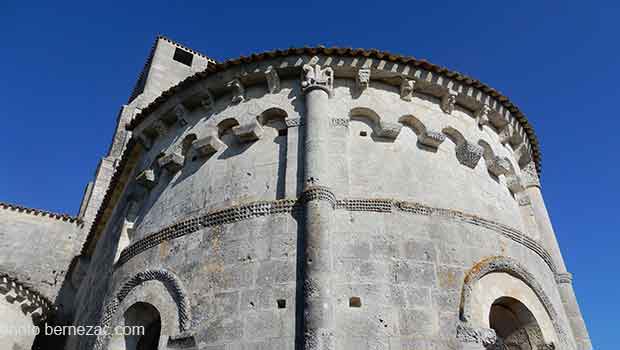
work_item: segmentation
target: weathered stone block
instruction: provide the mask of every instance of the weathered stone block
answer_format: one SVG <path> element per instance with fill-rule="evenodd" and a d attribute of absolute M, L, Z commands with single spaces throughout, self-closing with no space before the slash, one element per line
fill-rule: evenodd
<path fill-rule="evenodd" d="M 192 146 L 200 156 L 209 157 L 225 147 L 225 144 L 219 140 L 216 136 L 208 136 L 201 139 L 195 140 L 192 144 Z"/>

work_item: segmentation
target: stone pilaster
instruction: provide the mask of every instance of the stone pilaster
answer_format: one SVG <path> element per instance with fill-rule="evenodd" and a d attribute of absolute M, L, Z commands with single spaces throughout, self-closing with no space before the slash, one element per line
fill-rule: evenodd
<path fill-rule="evenodd" d="M 548 214 L 541 192 L 539 178 L 534 163 L 530 162 L 527 166 L 522 169 L 522 183 L 529 198 L 536 222 L 540 235 L 540 239 L 551 255 L 558 269 L 557 283 L 561 298 L 573 332 L 579 350 L 589 350 L 592 348 L 588 333 L 578 305 L 575 296 L 572 283 L 572 276 L 568 273 L 560 251 L 559 245 Z"/>
<path fill-rule="evenodd" d="M 330 237 L 335 199 L 329 187 L 328 138 L 330 121 L 328 103 L 333 81 L 333 73 L 330 67 L 323 68 L 317 65 L 307 65 L 303 67 L 302 90 L 305 94 L 306 115 L 305 122 L 303 195 L 305 208 L 303 247 L 304 251 L 303 282 L 303 303 L 304 307 L 303 326 L 303 350 L 326 350 L 335 348 L 335 322 L 333 290 L 331 284 L 333 269 Z"/>

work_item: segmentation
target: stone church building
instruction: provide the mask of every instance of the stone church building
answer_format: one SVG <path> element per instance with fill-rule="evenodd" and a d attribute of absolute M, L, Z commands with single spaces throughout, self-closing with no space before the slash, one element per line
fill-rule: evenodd
<path fill-rule="evenodd" d="M 164 349 L 236 350 L 361 350 L 536 349 L 589 350 L 592 346 L 540 190 L 541 154 L 537 137 L 526 117 L 507 97 L 482 82 L 422 60 L 375 50 L 318 47 L 277 50 L 219 62 L 164 37 L 158 37 L 127 103 L 120 108 L 112 142 L 86 189 L 77 217 L 0 203 L 0 328 L 44 326 L 48 325 L 105 327 L 105 334 L 19 335 L 4 331 L 0 336 L 1 349 L 129 350 Z M 117 326 L 143 326 L 143 334 L 116 334 Z"/>

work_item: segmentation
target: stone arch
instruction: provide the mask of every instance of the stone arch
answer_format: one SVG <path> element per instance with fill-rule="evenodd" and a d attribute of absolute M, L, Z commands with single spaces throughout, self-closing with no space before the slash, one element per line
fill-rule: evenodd
<path fill-rule="evenodd" d="M 369 125 L 372 129 L 375 137 L 385 140 L 395 140 L 400 132 L 402 125 L 397 123 L 386 122 L 372 109 L 365 107 L 355 107 L 350 110 L 349 116 L 351 120 L 359 120 Z"/>
<path fill-rule="evenodd" d="M 231 133 L 233 128 L 234 127 L 239 125 L 239 121 L 235 118 L 230 117 L 222 120 L 217 124 L 218 138 L 222 139 L 222 136 L 226 134 Z"/>
<path fill-rule="evenodd" d="M 157 270 L 147 270 L 139 272 L 125 282 L 114 296 L 111 301 L 106 304 L 103 314 L 101 324 L 102 327 L 109 326 L 121 303 L 129 294 L 134 288 L 148 281 L 158 281 L 162 283 L 171 294 L 176 304 L 179 329 L 178 332 L 180 336 L 189 332 L 192 324 L 190 304 L 184 288 L 181 282 L 176 275 L 169 271 L 164 269 Z M 94 350 L 101 350 L 106 342 L 107 336 L 98 336 Z"/>
<path fill-rule="evenodd" d="M 117 337 L 112 337 L 109 343 L 108 347 L 114 349 L 138 350 L 147 349 L 159 348 L 160 339 L 162 327 L 161 320 L 161 315 L 158 309 L 152 304 L 148 302 L 135 302 L 123 313 L 123 326 L 130 327 L 144 327 L 144 334 L 127 334 Z"/>
<path fill-rule="evenodd" d="M 408 126 L 415 132 L 418 137 L 418 138 L 425 133 L 426 133 L 427 128 L 426 127 L 419 119 L 412 115 L 405 115 L 399 118 L 399 122 L 404 125 Z"/>
<path fill-rule="evenodd" d="M 455 151 L 457 160 L 462 164 L 472 169 L 474 169 L 478 163 L 483 154 L 483 149 L 482 147 L 467 140 L 465 138 L 458 130 L 451 126 L 446 126 L 442 131 L 455 145 Z"/>
<path fill-rule="evenodd" d="M 509 349 L 522 349 L 523 347 L 531 349 L 539 349 L 547 345 L 544 339 L 542 331 L 538 321 L 526 305 L 519 300 L 511 297 L 504 296 L 495 300 L 491 306 L 489 314 L 489 322 L 490 326 L 496 333 L 496 345 L 503 346 Z"/>
<path fill-rule="evenodd" d="M 288 113 L 281 108 L 277 107 L 273 107 L 265 110 L 260 114 L 258 115 L 257 119 L 261 125 L 266 125 L 275 120 L 282 120 L 282 123 L 288 117 Z"/>
<path fill-rule="evenodd" d="M 459 317 L 464 327 L 472 327 L 473 291 L 476 283 L 486 276 L 493 273 L 505 273 L 519 280 L 529 287 L 544 308 L 551 322 L 554 331 L 560 343 L 567 344 L 567 336 L 566 332 L 560 323 L 559 315 L 550 298 L 536 279 L 533 274 L 516 261 L 510 258 L 501 256 L 494 256 L 483 260 L 474 265 L 465 276 L 459 309 Z"/>

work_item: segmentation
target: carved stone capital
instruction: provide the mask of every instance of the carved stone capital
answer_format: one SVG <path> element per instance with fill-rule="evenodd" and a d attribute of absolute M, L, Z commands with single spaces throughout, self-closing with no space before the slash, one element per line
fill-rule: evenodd
<path fill-rule="evenodd" d="M 442 97 L 440 106 L 443 112 L 449 114 L 453 112 L 456 102 L 457 92 L 452 90 L 448 90 Z"/>
<path fill-rule="evenodd" d="M 175 152 L 170 153 L 165 155 L 158 160 L 159 166 L 165 169 L 169 172 L 173 174 L 181 170 L 183 166 L 184 160 L 183 156 Z"/>
<path fill-rule="evenodd" d="M 477 122 L 478 126 L 481 128 L 485 125 L 486 125 L 490 124 L 489 117 L 490 114 L 492 110 L 487 104 L 484 104 L 480 109 L 476 111 L 475 115 Z"/>
<path fill-rule="evenodd" d="M 357 90 L 362 91 L 365 89 L 369 87 L 371 70 L 369 69 L 371 68 L 361 68 L 357 70 L 356 79 Z"/>
<path fill-rule="evenodd" d="M 302 67 L 303 72 L 301 80 L 301 88 L 304 93 L 314 89 L 320 89 L 325 91 L 331 96 L 333 88 L 334 73 L 332 67 L 327 67 L 323 68 L 319 65 L 313 65 L 307 64 Z"/>
<path fill-rule="evenodd" d="M 415 81 L 410 79 L 404 78 L 402 78 L 400 88 L 400 98 L 405 101 L 411 101 L 413 97 L 413 95 L 415 88 Z"/>
<path fill-rule="evenodd" d="M 446 140 L 446 135 L 440 132 L 426 130 L 426 131 L 422 132 L 418 137 L 418 141 L 419 143 L 432 148 L 437 149 L 442 142 Z"/>
<path fill-rule="evenodd" d="M 510 162 L 504 158 L 499 157 L 495 156 L 491 159 L 487 160 L 487 167 L 489 172 L 496 176 L 504 175 L 509 173 L 511 169 Z"/>
<path fill-rule="evenodd" d="M 156 184 L 156 176 L 154 170 L 150 169 L 146 169 L 138 174 L 136 177 L 136 182 L 141 186 L 147 189 L 152 189 Z"/>
<path fill-rule="evenodd" d="M 541 187 L 540 182 L 536 167 L 533 161 L 530 161 L 526 166 L 521 169 L 521 177 L 522 183 L 525 188 L 534 187 Z"/>
<path fill-rule="evenodd" d="M 232 89 L 232 98 L 231 102 L 234 104 L 240 103 L 240 102 L 244 101 L 245 97 L 245 88 L 239 78 L 236 78 L 226 84 L 227 87 Z"/>
<path fill-rule="evenodd" d="M 473 343 L 482 345 L 483 347 L 487 347 L 495 344 L 497 340 L 497 336 L 494 329 L 487 328 L 474 328 L 467 326 L 463 324 L 457 324 L 457 340 L 462 343 Z"/>
<path fill-rule="evenodd" d="M 464 165 L 471 168 L 475 168 L 483 154 L 483 150 L 481 146 L 465 141 L 456 146 L 456 156 L 459 162 Z"/>
<path fill-rule="evenodd" d="M 251 122 L 241 125 L 236 126 L 232 129 L 234 134 L 243 142 L 250 142 L 255 141 L 261 138 L 264 131 L 262 126 L 258 123 L 259 122 L 255 120 Z"/>
<path fill-rule="evenodd" d="M 377 131 L 377 134 L 379 137 L 391 139 L 396 139 L 400 132 L 402 128 L 402 124 L 380 121 L 379 123 L 379 127 Z"/>
<path fill-rule="evenodd" d="M 280 83 L 280 79 L 276 69 L 270 65 L 265 72 L 265 74 L 268 86 L 268 89 L 270 93 L 275 93 L 279 92 L 281 88 Z"/>
<path fill-rule="evenodd" d="M 212 93 L 207 89 L 205 89 L 205 95 L 201 101 L 200 100 L 201 105 L 205 110 L 209 111 L 213 110 L 213 109 L 215 105 L 215 99 Z"/>
<path fill-rule="evenodd" d="M 212 135 L 193 141 L 192 146 L 197 153 L 198 154 L 203 157 L 209 157 L 225 147 L 225 144 L 218 139 L 217 137 Z"/>

